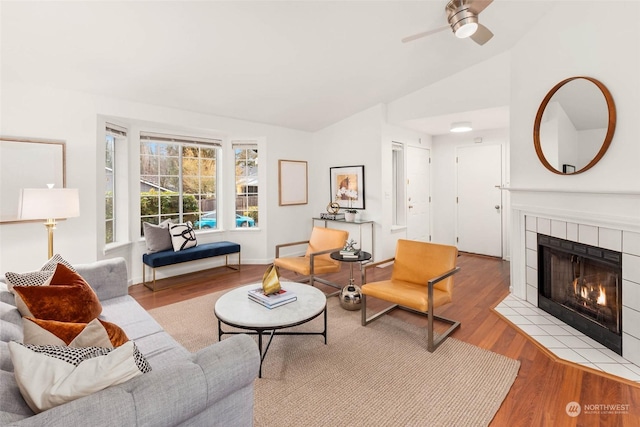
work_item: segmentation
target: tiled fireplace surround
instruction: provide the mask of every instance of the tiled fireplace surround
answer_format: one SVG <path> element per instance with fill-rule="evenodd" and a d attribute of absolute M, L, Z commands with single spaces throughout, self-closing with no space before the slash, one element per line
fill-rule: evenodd
<path fill-rule="evenodd" d="M 541 234 L 612 250 L 622 252 L 622 326 L 623 334 L 622 339 L 623 359 L 616 355 L 622 366 L 631 367 L 635 375 L 622 375 L 636 381 L 640 380 L 640 233 L 632 231 L 581 223 L 577 221 L 567 221 L 545 217 L 538 214 L 524 214 L 524 238 L 521 244 L 524 244 L 524 273 L 526 285 L 524 290 L 522 286 L 510 296 L 496 308 L 498 312 L 516 312 L 508 306 L 523 306 L 517 311 L 530 310 L 536 311 L 537 317 L 542 319 L 541 312 L 538 308 L 538 271 L 537 234 Z M 608 348 L 600 351 L 609 353 Z M 593 367 L 589 362 L 583 364 Z M 561 350 L 555 353 L 561 356 Z M 544 313 L 545 317 L 552 316 Z"/>

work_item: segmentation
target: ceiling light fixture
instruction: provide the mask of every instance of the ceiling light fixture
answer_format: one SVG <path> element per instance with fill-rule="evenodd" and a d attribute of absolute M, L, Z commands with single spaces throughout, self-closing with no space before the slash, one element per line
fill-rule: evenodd
<path fill-rule="evenodd" d="M 450 128 L 450 132 L 457 133 L 468 132 L 472 130 L 471 122 L 466 121 L 464 122 L 456 122 L 452 123 Z"/>
<path fill-rule="evenodd" d="M 478 18 L 476 14 L 469 10 L 469 5 L 464 5 L 460 7 L 448 18 L 452 29 L 456 37 L 461 38 L 466 38 L 471 36 L 478 30 Z"/>

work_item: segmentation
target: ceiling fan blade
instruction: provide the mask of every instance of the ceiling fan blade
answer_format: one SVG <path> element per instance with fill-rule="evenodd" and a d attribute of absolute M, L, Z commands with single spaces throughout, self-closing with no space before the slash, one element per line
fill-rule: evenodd
<path fill-rule="evenodd" d="M 415 34 L 411 36 L 406 37 L 401 40 L 404 44 L 405 43 L 424 37 L 443 31 L 450 28 L 449 24 L 441 27 L 427 31 Z"/>
<path fill-rule="evenodd" d="M 476 32 L 472 35 L 470 37 L 473 41 L 480 45 L 483 45 L 490 40 L 493 36 L 493 34 L 488 28 L 481 24 L 478 24 L 478 28 Z"/>
<path fill-rule="evenodd" d="M 477 15 L 481 12 L 493 2 L 493 0 L 471 0 L 469 3 L 469 10 Z"/>

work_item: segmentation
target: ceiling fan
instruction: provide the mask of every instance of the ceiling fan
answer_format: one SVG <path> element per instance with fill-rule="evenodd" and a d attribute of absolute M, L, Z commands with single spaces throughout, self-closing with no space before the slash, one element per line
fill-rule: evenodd
<path fill-rule="evenodd" d="M 485 8 L 491 4 L 493 0 L 450 0 L 446 5 L 445 10 L 449 24 L 444 26 L 403 38 L 401 42 L 406 43 L 424 37 L 443 31 L 450 28 L 458 38 L 465 38 L 469 37 L 479 45 L 483 45 L 493 37 L 493 33 L 488 28 L 483 25 L 478 23 L 478 16 Z"/>

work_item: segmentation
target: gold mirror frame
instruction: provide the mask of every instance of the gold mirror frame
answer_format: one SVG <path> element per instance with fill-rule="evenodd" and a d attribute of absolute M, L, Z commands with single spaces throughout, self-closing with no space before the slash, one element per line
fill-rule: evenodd
<path fill-rule="evenodd" d="M 534 130 L 533 134 L 535 151 L 542 164 L 549 170 L 554 173 L 561 175 L 573 175 L 581 173 L 593 167 L 604 155 L 610 145 L 615 131 L 616 121 L 616 108 L 611 94 L 605 85 L 596 79 L 590 77 L 580 76 L 565 79 L 554 86 L 548 93 L 543 100 L 537 112 L 534 124 Z M 599 88 L 605 99 L 609 116 L 608 119 L 608 127 L 604 140 L 600 149 L 591 161 L 585 166 L 575 172 L 567 173 L 559 170 L 555 168 L 548 162 L 543 153 L 540 138 L 540 130 L 543 114 L 553 95 L 564 86 L 570 82 L 579 79 L 583 79 L 591 82 Z"/>

